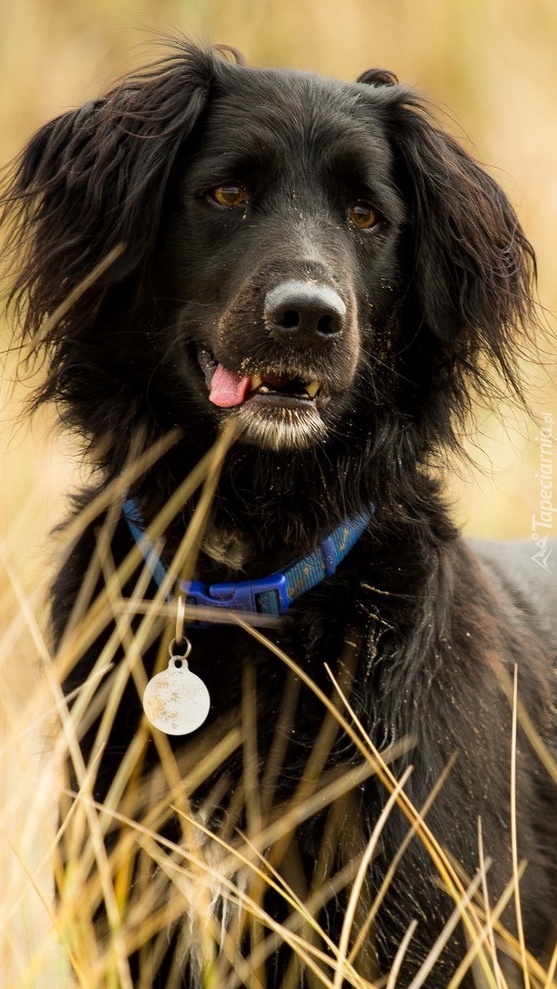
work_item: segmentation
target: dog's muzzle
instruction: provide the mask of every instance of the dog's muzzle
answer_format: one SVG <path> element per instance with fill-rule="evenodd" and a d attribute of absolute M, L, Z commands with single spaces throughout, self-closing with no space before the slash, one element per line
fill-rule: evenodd
<path fill-rule="evenodd" d="M 275 286 L 266 293 L 263 304 L 263 327 L 268 339 L 261 332 L 256 341 L 258 352 L 257 359 L 247 353 L 238 366 L 230 365 L 203 347 L 198 348 L 198 360 L 208 386 L 210 404 L 231 411 L 241 429 L 242 440 L 267 449 L 307 449 L 323 441 L 327 433 L 324 413 L 352 376 L 357 357 L 358 347 L 351 345 L 350 334 L 354 329 L 347 304 L 332 286 L 319 281 L 289 279 Z M 260 358 L 266 343 L 272 342 L 268 362 Z"/>

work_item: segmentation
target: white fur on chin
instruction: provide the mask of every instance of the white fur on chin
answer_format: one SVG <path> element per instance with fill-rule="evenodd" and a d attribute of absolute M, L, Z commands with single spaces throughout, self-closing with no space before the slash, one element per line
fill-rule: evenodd
<path fill-rule="evenodd" d="M 273 407 L 266 406 L 261 408 L 253 407 L 249 402 L 236 409 L 233 415 L 241 430 L 240 437 L 242 441 L 261 448 L 275 451 L 306 450 L 323 441 L 326 436 L 326 427 L 316 407 L 308 403 L 307 408 Z"/>

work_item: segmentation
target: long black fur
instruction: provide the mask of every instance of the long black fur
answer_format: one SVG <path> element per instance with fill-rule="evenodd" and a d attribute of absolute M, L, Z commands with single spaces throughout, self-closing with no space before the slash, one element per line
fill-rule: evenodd
<path fill-rule="evenodd" d="M 241 431 L 224 464 L 198 574 L 204 580 L 223 580 L 270 574 L 310 551 L 346 517 L 374 502 L 375 518 L 335 575 L 301 598 L 271 638 L 330 694 L 325 662 L 337 673 L 346 637 L 358 643 L 351 703 L 376 746 L 411 740 L 394 768 L 414 767 L 405 790 L 419 809 L 452 756 L 457 759 L 427 818 L 433 833 L 470 877 L 478 868 L 477 825 L 480 819 L 493 903 L 510 880 L 510 704 L 500 680 L 517 666 L 520 697 L 546 745 L 554 745 L 556 639 L 549 619 L 551 580 L 544 584 L 528 549 L 503 568 L 504 555 L 465 545 L 447 514 L 432 468 L 456 447 L 475 393 L 497 399 L 500 381 L 520 395 L 517 361 L 533 317 L 534 254 L 503 191 L 453 139 L 436 127 L 424 102 L 385 72 L 369 71 L 351 86 L 296 72 L 260 70 L 180 42 L 169 57 L 76 111 L 66 113 L 41 129 L 22 153 L 3 203 L 13 219 L 12 246 L 19 262 L 11 297 L 27 340 L 48 358 L 39 401 L 56 401 L 65 424 L 86 439 L 98 479 L 78 498 L 78 512 L 141 454 L 176 427 L 180 438 L 131 488 L 148 525 L 214 442 L 225 419 L 237 418 Z M 528 862 L 520 890 L 527 945 L 538 958 L 550 948 L 557 908 L 557 793 L 525 736 L 517 751 L 519 856 Z M 215 627 L 191 632 L 193 665 L 208 684 L 214 701 L 204 739 L 221 716 L 239 717 L 243 670 L 253 660 L 257 685 L 259 774 L 261 778 L 290 676 L 278 659 L 241 629 Z M 415 837 L 404 855 L 367 941 L 380 971 L 387 972 L 410 921 L 418 921 L 396 985 L 408 986 L 454 907 L 421 840 Z M 325 381 L 328 400 L 316 399 L 321 426 L 315 439 L 284 435 L 260 402 L 222 409 L 209 400 L 206 354 L 233 372 Z M 304 342 L 271 322 L 265 306 L 269 291 L 290 281 L 330 286 L 347 306 L 341 329 Z M 283 799 L 296 790 L 324 718 L 321 704 L 305 688 L 300 691 L 277 793 Z M 62 640 L 95 549 L 97 522 L 79 537 L 52 590 L 56 641 Z M 103 799 L 141 718 L 136 688 L 128 685 L 97 775 L 96 795 Z M 383 832 L 366 885 L 370 903 L 408 827 L 401 812 L 394 810 Z M 354 794 L 359 833 L 367 841 L 387 796 L 384 786 L 373 777 Z M 433 989 L 445 987 L 467 948 L 459 925 L 426 982 Z M 297 842 L 309 883 L 325 825 L 324 812 L 299 829 Z M 168 528 L 164 555 L 171 560 L 194 508 L 193 498 Z M 340 891 L 320 916 L 332 938 L 339 937 L 346 901 Z M 98 644 L 85 654 L 67 679 L 68 692 L 82 685 L 98 655 Z M 131 548 L 130 532 L 120 519 L 113 528 L 111 550 L 117 564 Z M 327 759 L 327 770 L 357 760 L 353 745 L 342 736 Z M 269 965 L 268 986 L 281 986 L 289 959 L 282 947 Z M 237 206 L 218 205 L 212 191 L 223 184 L 247 190 Z M 378 220 L 368 229 L 358 228 L 350 209 L 370 204 Z M 213 550 L 219 543 L 242 551 L 242 569 L 226 564 Z M 231 791 L 242 770 L 233 759 L 227 770 Z M 196 984 L 195 965 L 184 962 L 184 984 Z M 86 756 L 94 744 L 95 725 L 83 737 Z M 158 760 L 150 742 L 144 771 Z M 101 273 L 81 292 L 78 287 L 97 268 Z M 510 930 L 516 929 L 513 909 L 504 914 Z M 164 963 L 152 985 L 165 985 Z M 341 841 L 330 855 L 342 860 Z"/>

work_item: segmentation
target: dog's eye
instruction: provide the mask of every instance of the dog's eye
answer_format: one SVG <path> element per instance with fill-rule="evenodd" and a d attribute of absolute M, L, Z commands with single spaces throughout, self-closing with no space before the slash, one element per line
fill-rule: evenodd
<path fill-rule="evenodd" d="M 229 183 L 216 186 L 210 190 L 209 197 L 216 203 L 221 206 L 230 208 L 247 205 L 248 201 L 248 195 L 246 190 L 242 185 L 234 183 Z"/>
<path fill-rule="evenodd" d="M 361 201 L 354 204 L 348 211 L 348 218 L 358 228 L 364 230 L 372 229 L 379 221 L 379 216 L 375 209 L 367 202 Z"/>

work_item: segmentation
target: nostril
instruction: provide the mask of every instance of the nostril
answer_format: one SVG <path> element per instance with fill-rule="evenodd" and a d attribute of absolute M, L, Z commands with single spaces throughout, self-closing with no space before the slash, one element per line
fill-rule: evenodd
<path fill-rule="evenodd" d="M 342 331 L 342 321 L 337 314 L 325 314 L 318 319 L 317 326 L 317 332 L 324 336 L 334 335 Z"/>
<path fill-rule="evenodd" d="M 277 325 L 287 330 L 297 330 L 301 322 L 301 317 L 300 312 L 295 309 L 286 309 L 282 315 L 282 317 L 277 319 Z"/>

